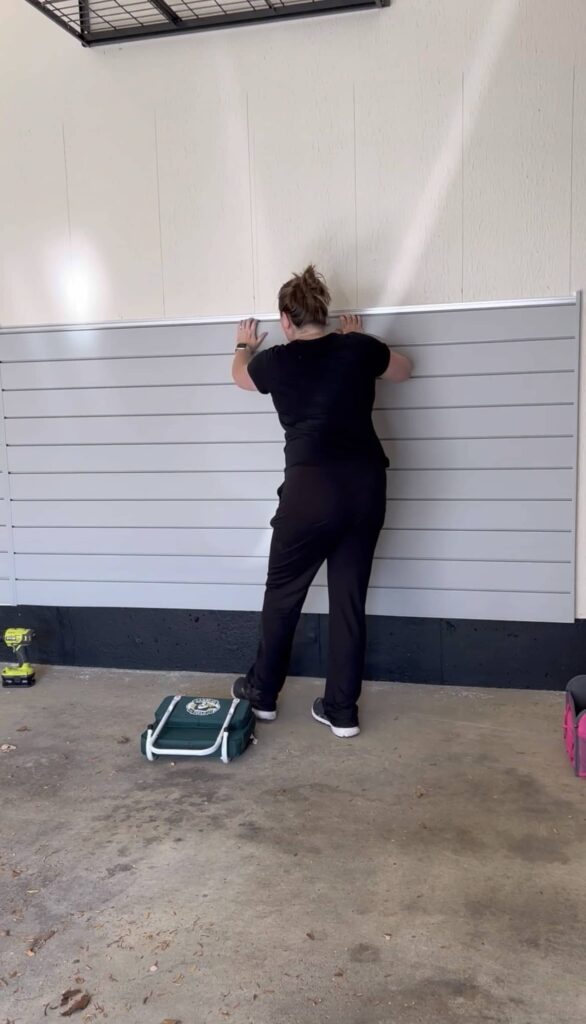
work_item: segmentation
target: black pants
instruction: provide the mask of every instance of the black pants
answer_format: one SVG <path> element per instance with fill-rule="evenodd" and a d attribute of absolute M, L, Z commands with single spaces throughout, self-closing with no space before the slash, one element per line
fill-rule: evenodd
<path fill-rule="evenodd" d="M 248 680 L 259 692 L 258 706 L 265 710 L 273 710 L 287 674 L 294 634 L 308 589 L 321 566 L 326 560 L 329 598 L 329 639 L 328 664 L 324 705 L 332 723 L 341 727 L 357 725 L 357 702 L 361 691 L 366 639 L 365 601 L 375 547 L 384 519 L 386 503 L 386 472 L 383 464 L 343 463 L 327 467 L 297 466 L 286 470 L 284 483 L 279 490 L 280 502 L 272 522 L 273 532 L 262 615 L 261 640 L 255 664 L 248 673 Z"/>

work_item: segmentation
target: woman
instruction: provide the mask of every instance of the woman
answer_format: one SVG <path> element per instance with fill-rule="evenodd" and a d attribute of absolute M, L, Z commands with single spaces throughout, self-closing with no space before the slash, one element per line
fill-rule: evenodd
<path fill-rule="evenodd" d="M 371 421 L 376 377 L 401 382 L 411 375 L 411 363 L 404 355 L 390 351 L 385 343 L 362 333 L 360 316 L 342 316 L 340 333 L 328 328 L 329 291 L 323 278 L 311 266 L 285 283 L 279 291 L 280 323 L 288 343 L 255 354 L 266 336 L 257 337 L 257 320 L 240 322 L 232 371 L 234 382 L 243 389 L 270 393 L 285 434 L 285 480 L 279 491 L 279 506 L 272 522 L 273 532 L 262 615 L 261 638 L 256 660 L 246 677 L 240 677 L 233 686 L 233 695 L 250 701 L 259 720 L 275 720 L 278 695 L 285 682 L 294 634 L 309 586 L 323 563 L 327 562 L 329 601 L 329 650 L 325 696 L 314 702 L 312 713 L 315 720 L 329 726 L 336 737 L 351 737 L 359 735 L 358 708 L 365 654 L 365 601 L 375 547 L 384 520 L 386 504 L 386 457 Z"/>

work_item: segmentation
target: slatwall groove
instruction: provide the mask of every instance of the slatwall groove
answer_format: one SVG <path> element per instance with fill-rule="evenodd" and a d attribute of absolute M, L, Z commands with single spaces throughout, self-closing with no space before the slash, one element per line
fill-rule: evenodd
<path fill-rule="evenodd" d="M 563 369 L 557 370 L 548 368 L 534 370 L 524 369 L 520 370 L 480 371 L 441 373 L 421 373 L 414 370 L 412 377 L 413 382 L 431 380 L 456 380 L 474 378 L 497 378 L 505 376 L 534 376 L 573 375 L 575 371 Z M 161 386 L 155 382 L 139 383 L 122 382 L 118 385 L 110 382 L 102 384 L 92 384 L 82 385 L 78 383 L 60 386 L 59 390 L 66 391 L 89 390 L 101 392 L 112 389 L 118 390 L 127 389 L 133 390 L 142 389 L 157 389 Z M 214 388 L 220 386 L 224 386 L 220 380 L 200 381 L 195 379 L 187 385 L 176 385 L 170 384 L 166 386 L 175 387 L 187 386 L 201 388 Z M 43 389 L 30 386 L 12 386 L 9 391 L 14 394 L 18 394 L 35 392 Z"/>
<path fill-rule="evenodd" d="M 19 602 L 154 607 L 259 608 L 261 603 L 272 516 L 283 468 L 283 436 L 268 397 L 239 391 L 229 381 L 234 324 L 216 323 L 105 326 L 0 333 L 12 538 L 16 564 L 16 595 Z M 577 305 L 576 300 L 531 304 L 387 311 L 365 317 L 365 329 L 413 356 L 415 377 L 404 385 L 378 384 L 373 420 L 391 461 L 386 523 L 376 552 L 368 609 L 375 614 L 571 621 L 574 613 L 576 469 Z M 326 611 L 327 591 L 323 570 L 307 599 L 306 610 Z"/>
<path fill-rule="evenodd" d="M 197 415 L 220 414 L 224 415 L 272 413 L 270 403 L 264 396 L 235 389 L 232 383 L 199 389 L 181 384 L 171 386 L 97 389 L 41 389 L 30 393 L 27 403 L 27 416 L 36 415 L 37 410 L 50 417 L 76 416 L 147 415 L 190 414 Z M 382 384 L 377 388 L 374 411 L 408 409 L 416 406 L 431 409 L 463 406 L 469 408 L 472 401 L 485 406 L 489 398 L 501 404 L 504 399 L 520 407 L 529 402 L 549 400 L 568 401 L 575 407 L 577 375 L 573 373 L 558 374 L 532 374 L 456 379 L 439 383 L 437 379 L 424 381 L 413 379 L 399 387 Z M 18 393 L 4 392 L 5 412 L 8 419 L 22 416 L 22 402 Z"/>
<path fill-rule="evenodd" d="M 416 532 L 425 528 L 411 527 L 393 527 L 387 529 L 391 532 L 399 533 L 412 532 Z M 499 531 L 493 530 L 489 532 L 503 532 L 520 535 L 535 532 L 528 529 L 507 530 L 503 528 Z M 572 529 L 551 529 L 549 530 L 541 530 L 539 534 L 570 534 Z M 465 532 L 454 528 L 434 526 L 432 532 Z M 173 526 L 173 531 L 182 530 L 193 530 L 192 526 Z M 68 525 L 50 527 L 55 530 L 71 530 Z M 100 525 L 100 529 L 110 530 L 119 529 L 116 526 Z M 257 530 L 257 527 L 238 526 L 238 529 L 245 530 Z M 225 527 L 217 526 L 212 529 L 221 530 L 233 530 L 233 527 Z M 158 530 L 167 530 L 165 526 L 150 527 L 147 529 Z M 20 530 L 37 529 L 33 526 L 20 526 Z M 480 532 L 471 527 L 469 532 L 475 533 Z M 92 529 L 92 527 L 76 527 L 76 529 Z"/>
<path fill-rule="evenodd" d="M 237 557 L 244 552 L 267 558 L 271 537 L 270 528 L 218 528 L 205 530 L 189 528 L 131 528 L 109 527 L 47 528 L 23 527 L 14 529 L 14 547 L 17 554 L 69 554 L 138 555 L 146 558 L 154 552 L 178 556 L 223 557 Z M 383 529 L 377 548 L 377 557 L 409 559 L 413 561 L 478 561 L 480 551 L 486 560 L 551 563 L 571 565 L 573 552 L 571 532 L 507 532 L 395 530 Z"/>
<path fill-rule="evenodd" d="M 516 371 L 507 369 L 500 371 L 479 372 L 475 371 L 470 372 L 422 374 L 414 371 L 412 377 L 413 381 L 422 380 L 435 380 L 469 378 L 473 378 L 480 377 L 484 379 L 486 378 L 506 376 L 534 376 L 546 374 L 549 377 L 553 375 L 563 375 L 574 374 L 575 371 L 563 369 L 559 370 L 552 369 L 532 370 L 525 369 Z M 209 386 L 214 386 L 211 381 Z"/>
<path fill-rule="evenodd" d="M 532 344 L 537 341 L 550 342 L 571 342 L 575 339 L 574 335 L 561 335 L 555 336 L 547 334 L 541 336 L 529 337 L 494 338 L 473 341 L 464 339 L 454 341 L 449 339 L 439 342 L 416 342 L 412 341 L 401 346 L 403 351 L 428 348 L 439 349 L 443 347 L 504 344 Z M 6 365 L 17 366 L 32 366 L 46 362 L 46 359 L 30 359 L 12 358 L 2 360 Z M 108 354 L 108 361 L 115 362 L 121 360 L 140 360 L 144 358 L 144 354 L 139 352 L 135 354 Z M 166 361 L 185 357 L 185 353 L 153 353 L 149 354 L 149 359 Z M 63 364 L 79 362 L 79 355 L 74 357 L 60 356 L 55 357 L 50 360 L 52 364 L 58 363 Z M 218 356 L 229 356 L 233 354 L 234 345 L 227 345 L 213 353 Z M 84 364 L 98 363 L 102 362 L 104 357 L 97 355 L 83 357 Z M 210 352 L 188 352 L 188 358 L 209 357 Z M 263 348 L 272 347 L 264 344 Z"/>
<path fill-rule="evenodd" d="M 41 443 L 105 444 L 112 443 L 190 443 L 226 441 L 245 443 L 282 442 L 277 423 L 272 415 L 255 413 L 253 417 L 233 413 L 231 418 L 210 414 L 203 419 L 197 415 L 156 417 L 108 417 L 104 423 L 104 417 L 70 418 L 7 420 L 7 445 L 13 448 L 36 440 L 42 425 Z M 373 418 L 377 431 L 382 439 L 441 439 L 495 437 L 536 436 L 546 426 L 548 436 L 574 436 L 571 427 L 573 406 L 559 404 L 546 407 L 463 409 L 425 410 L 397 410 L 375 411 Z M 242 442 L 241 427 L 248 428 L 249 437 Z M 72 429 L 77 432 L 72 440 Z"/>
<path fill-rule="evenodd" d="M 139 359 L 70 360 L 65 362 L 5 363 L 3 369 L 4 386 L 7 390 L 20 392 L 49 387 L 64 389 L 75 387 L 117 387 L 156 386 L 176 383 L 178 375 L 183 383 L 211 387 L 226 380 L 226 355 L 189 355 L 168 359 L 149 356 Z M 549 372 L 554 373 L 575 370 L 574 352 L 571 343 L 546 340 L 536 340 L 530 343 L 501 342 L 423 347 L 416 355 L 408 345 L 403 349 L 415 359 L 414 379 L 500 375 L 504 374 Z"/>
<path fill-rule="evenodd" d="M 134 584 L 34 581 L 17 581 L 17 599 L 20 604 L 47 605 L 179 608 L 223 608 L 227 610 L 256 610 L 261 603 L 264 588 L 260 586 L 231 586 L 196 584 L 141 584 L 139 589 Z M 452 611 L 451 618 L 545 621 L 566 622 L 568 595 L 538 594 L 482 593 L 454 591 L 444 592 L 417 590 L 371 589 L 367 599 L 367 613 L 375 615 L 442 617 L 447 601 Z M 315 586 L 309 593 L 305 606 L 305 611 L 323 613 L 327 611 L 327 589 Z"/>
<path fill-rule="evenodd" d="M 465 410 L 492 409 L 542 408 L 553 407 L 574 407 L 573 402 L 527 402 L 523 403 L 497 403 L 470 405 L 465 404 L 446 406 L 423 406 L 411 405 L 408 411 L 421 411 L 455 409 Z M 23 415 L 13 415 L 8 419 L 12 422 L 46 419 L 41 415 L 37 416 Z M 112 419 L 111 413 L 104 413 L 101 417 L 97 414 L 81 414 L 76 414 L 76 419 Z M 173 417 L 177 414 L 170 412 L 155 412 L 150 414 L 149 419 L 161 419 Z M 273 412 L 262 410 L 248 411 L 247 416 L 262 416 L 271 417 Z M 211 414 L 192 411 L 181 414 L 184 418 L 210 415 Z M 118 419 L 135 419 L 139 414 L 133 413 L 117 414 Z M 227 411 L 223 416 L 235 416 L 241 414 L 235 411 Z M 382 407 L 375 405 L 375 411 Z M 60 417 L 52 417 L 56 419 Z"/>
<path fill-rule="evenodd" d="M 30 446 L 7 450 L 10 473 L 31 472 L 46 469 L 56 472 L 71 470 L 142 472 L 196 470 L 247 471 L 281 473 L 283 462 L 283 442 L 265 443 L 251 442 L 243 448 L 229 443 L 177 445 L 171 443 L 152 445 L 119 444 L 116 448 L 99 446 L 51 448 Z M 573 468 L 572 463 L 564 460 L 575 455 L 569 440 L 553 436 L 545 438 L 452 439 L 422 440 L 383 440 L 383 446 L 389 457 L 393 470 L 431 470 L 530 469 Z"/>
<path fill-rule="evenodd" d="M 386 559 L 387 562 L 414 562 L 431 563 L 435 562 L 442 563 L 461 563 L 465 564 L 474 563 L 492 565 L 493 561 L 489 559 L 465 558 L 460 558 L 418 557 L 391 557 Z M 500 564 L 523 565 L 572 565 L 571 559 L 534 559 L 530 560 L 520 559 L 500 559 Z M 43 557 L 53 554 L 52 552 L 38 550 L 34 553 Z M 216 554 L 200 554 L 199 558 L 216 559 Z M 100 554 L 110 557 L 120 554 L 112 551 L 104 551 Z M 145 558 L 150 557 L 150 552 L 136 553 Z M 238 555 L 240 558 L 255 557 L 257 556 Z M 157 557 L 174 557 L 172 556 L 158 555 Z M 0 552 L 0 554 L 7 554 L 7 552 Z M 79 552 L 72 552 L 79 555 Z"/>
<path fill-rule="evenodd" d="M 263 557 L 213 558 L 166 556 L 154 555 L 150 557 L 90 555 L 37 555 L 17 555 L 16 574 L 18 580 L 39 579 L 69 581 L 114 582 L 217 583 L 222 584 L 263 585 L 267 564 Z M 570 593 L 572 579 L 571 567 L 554 563 L 460 562 L 446 562 L 427 560 L 397 562 L 376 556 L 373 565 L 371 587 L 381 589 L 419 589 L 422 585 L 431 590 L 458 590 L 491 591 L 508 589 L 512 593 Z M 317 575 L 316 585 L 326 585 L 326 575 L 324 567 Z"/>
<path fill-rule="evenodd" d="M 487 532 L 474 527 L 464 527 L 460 526 L 456 527 L 434 526 L 433 531 L 440 533 L 442 532 L 447 533 L 453 532 L 458 533 L 467 532 L 472 533 Z M 491 532 L 512 533 L 531 533 L 535 531 L 530 528 L 516 530 L 509 527 L 491 527 Z M 562 529 L 549 529 L 541 528 L 539 533 L 546 534 L 570 534 L 573 532 L 570 528 Z M 405 527 L 399 527 L 395 526 L 391 528 L 397 532 L 410 530 L 415 531 L 427 532 L 429 528 L 413 526 Z"/>
<path fill-rule="evenodd" d="M 446 347 L 488 345 L 532 345 L 539 342 L 573 342 L 575 338 L 574 333 L 567 335 L 561 335 L 543 334 L 539 336 L 527 337 L 514 337 L 500 338 L 464 339 L 456 340 L 446 339 L 440 342 L 412 341 L 402 344 L 402 350 L 424 349 L 429 348 L 440 350 Z"/>
<path fill-rule="evenodd" d="M 570 595 L 572 590 L 549 590 L 545 591 L 539 590 L 524 590 L 512 588 L 505 590 L 494 588 L 480 588 L 476 587 L 466 588 L 461 588 L 457 589 L 462 593 L 472 592 L 478 594 L 486 593 L 535 594 L 541 594 Z M 455 588 L 441 587 L 434 587 L 428 586 L 425 588 L 431 592 L 452 592 Z M 394 586 L 393 590 L 402 591 L 416 590 L 419 588 L 413 587 L 402 587 Z M 371 590 L 384 590 L 388 589 L 372 585 Z"/>
<path fill-rule="evenodd" d="M 473 587 L 475 588 L 458 588 L 458 592 L 463 593 L 490 594 L 521 594 L 544 595 L 549 594 L 563 596 L 569 596 L 572 591 L 560 590 L 550 590 L 546 591 L 536 590 L 521 590 L 509 589 L 505 590 Z M 424 588 L 431 593 L 453 593 L 454 588 L 429 587 Z M 118 584 L 117 580 L 90 580 L 83 581 L 91 584 L 110 583 Z M 139 579 L 122 581 L 135 586 L 143 586 L 145 581 Z M 415 587 L 393 587 L 393 591 L 409 591 L 419 589 Z M 369 590 L 374 591 L 388 591 L 388 587 L 378 587 L 371 584 Z M 156 582 L 161 585 L 174 585 L 175 581 L 162 579 Z M 79 582 L 74 578 L 70 579 L 64 578 L 56 582 L 67 583 L 74 583 Z M 258 584 L 240 582 L 237 586 L 246 587 L 257 587 Z M 24 579 L 17 582 L 41 582 L 41 580 L 28 580 Z M 0 582 L 5 582 L 1 577 Z M 322 585 L 321 590 L 326 589 Z"/>

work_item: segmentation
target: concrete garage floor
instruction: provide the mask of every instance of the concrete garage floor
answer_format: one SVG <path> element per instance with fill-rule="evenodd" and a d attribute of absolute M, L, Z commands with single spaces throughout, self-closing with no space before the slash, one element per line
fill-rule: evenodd
<path fill-rule="evenodd" d="M 363 704 L 363 733 L 359 740 L 341 742 L 309 718 L 308 708 L 321 687 L 308 679 L 290 681 L 277 724 L 258 726 L 259 744 L 237 762 L 148 763 L 138 754 L 138 736 L 162 696 L 175 692 L 228 695 L 228 678 L 50 668 L 31 691 L 0 690 L 0 741 L 17 747 L 0 754 L 2 813 L 0 855 L 0 1020 L 27 1024 L 62 1019 L 56 1005 L 63 990 L 80 988 L 92 1000 L 71 1019 L 139 1024 L 228 1022 L 232 1024 L 485 1024 L 573 1024 L 586 1018 L 583 954 L 586 943 L 586 784 L 572 777 L 560 740 L 562 699 L 559 694 L 368 684 Z"/>

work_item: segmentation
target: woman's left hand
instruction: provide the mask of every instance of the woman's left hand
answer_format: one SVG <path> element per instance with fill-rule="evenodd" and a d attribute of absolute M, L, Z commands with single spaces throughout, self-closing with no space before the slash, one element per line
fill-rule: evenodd
<path fill-rule="evenodd" d="M 236 344 L 246 344 L 252 354 L 254 353 L 267 336 L 266 332 L 259 337 L 257 336 L 259 321 L 253 318 L 241 321 L 237 329 L 237 333 Z"/>

